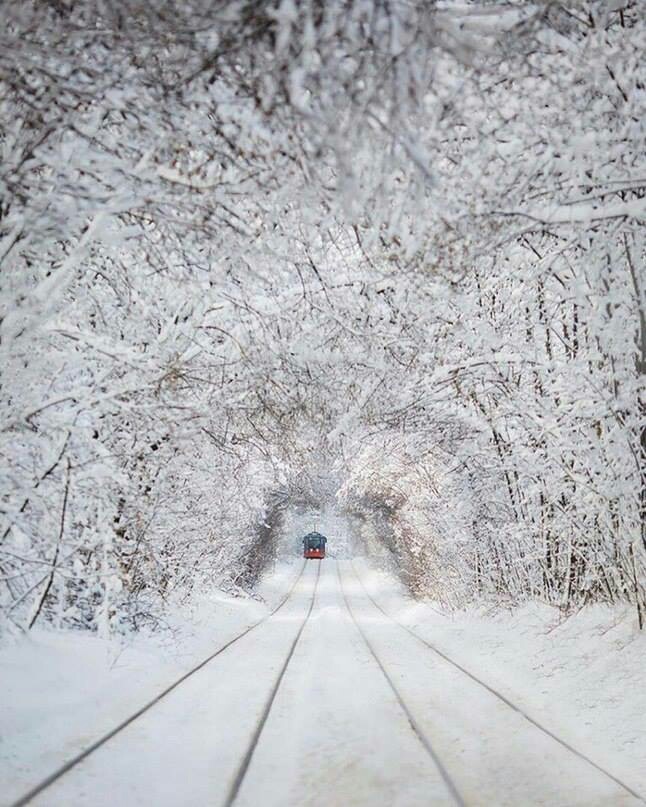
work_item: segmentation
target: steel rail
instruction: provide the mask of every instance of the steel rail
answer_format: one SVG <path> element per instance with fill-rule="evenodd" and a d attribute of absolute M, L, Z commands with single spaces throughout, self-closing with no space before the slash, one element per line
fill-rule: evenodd
<path fill-rule="evenodd" d="M 266 701 L 262 712 L 245 753 L 233 779 L 223 805 L 229 807 L 235 802 L 250 765 L 257 746 L 286 672 L 302 634 L 314 608 L 320 576 L 321 564 L 319 563 L 311 601 L 307 612 L 291 645 L 285 660 L 274 683 Z"/>
<path fill-rule="evenodd" d="M 445 767 L 422 728 L 415 718 L 393 680 L 387 671 L 356 617 L 346 594 L 338 561 L 336 567 L 342 596 L 347 610 L 357 630 L 361 636 L 369 651 L 395 696 L 408 721 L 413 732 L 431 758 L 442 778 L 446 787 L 455 803 L 459 807 L 467 806 L 451 776 Z"/>
<path fill-rule="evenodd" d="M 23 807 L 47 789 L 53 784 L 157 704 L 179 686 L 214 659 L 277 613 L 287 603 L 304 572 L 307 564 L 304 562 L 295 580 L 283 598 L 270 612 L 235 636 L 165 688 L 156 696 L 110 730 L 50 774 L 12 803 L 8 807 Z"/>
<path fill-rule="evenodd" d="M 404 630 L 431 651 L 485 689 L 508 707 L 517 713 L 539 730 L 613 782 L 632 796 L 646 805 L 646 798 L 616 776 L 582 752 L 561 738 L 492 686 L 463 666 L 388 612 L 379 604 L 366 588 L 354 565 L 354 561 L 351 558 L 350 563 L 353 572 L 367 597 L 383 615 Z"/>

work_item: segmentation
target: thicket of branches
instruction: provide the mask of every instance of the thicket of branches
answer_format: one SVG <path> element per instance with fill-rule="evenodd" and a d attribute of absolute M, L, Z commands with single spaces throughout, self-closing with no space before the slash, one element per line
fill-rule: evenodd
<path fill-rule="evenodd" d="M 14 3 L 0 36 L 0 184 L 2 524 L 0 534 L 0 604 L 9 624 L 25 629 L 40 619 L 107 630 L 154 620 L 164 599 L 189 593 L 194 585 L 252 583 L 286 508 L 314 496 L 307 475 L 334 464 L 347 475 L 341 498 L 392 546 L 415 589 L 456 604 L 480 597 L 511 601 L 537 596 L 566 609 L 591 601 L 646 603 L 644 372 L 646 368 L 644 68 L 646 28 L 638 3 L 383 3 L 364 0 L 321 2 L 57 2 Z"/>

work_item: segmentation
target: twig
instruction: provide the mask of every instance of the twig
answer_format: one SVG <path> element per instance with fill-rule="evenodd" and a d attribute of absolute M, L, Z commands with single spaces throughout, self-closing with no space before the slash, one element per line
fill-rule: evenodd
<path fill-rule="evenodd" d="M 60 527 L 56 547 L 52 561 L 50 573 L 44 590 L 35 612 L 29 623 L 28 628 L 31 630 L 41 612 L 42 608 L 51 588 L 55 572 L 65 525 L 65 520 L 70 480 L 70 461 L 67 457 L 67 467 L 66 480 L 63 499 L 60 522 Z"/>

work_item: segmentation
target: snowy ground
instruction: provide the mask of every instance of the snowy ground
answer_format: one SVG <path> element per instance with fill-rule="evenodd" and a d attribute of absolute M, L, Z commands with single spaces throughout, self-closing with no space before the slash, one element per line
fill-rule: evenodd
<path fill-rule="evenodd" d="M 140 635 L 126 641 L 103 641 L 94 636 L 74 632 L 58 633 L 37 629 L 19 643 L 0 648 L 0 804 L 8 804 L 99 737 L 106 733 L 221 645 L 264 616 L 282 597 L 300 569 L 300 564 L 284 563 L 269 575 L 260 588 L 257 599 L 232 598 L 218 592 L 186 609 L 178 608 L 169 619 L 169 632 L 154 640 Z"/>
<path fill-rule="evenodd" d="M 634 608 L 591 606 L 566 620 L 554 609 L 536 604 L 511 612 L 489 613 L 483 609 L 462 611 L 448 616 L 430 605 L 405 598 L 401 587 L 390 576 L 375 570 L 358 559 L 354 565 L 365 587 L 387 611 L 509 699 L 563 739 L 626 782 L 643 796 L 646 791 L 646 632 L 639 632 Z"/>
<path fill-rule="evenodd" d="M 470 805 L 628 805 L 640 802 L 443 660 L 381 613 L 368 597 L 503 694 L 566 741 L 640 793 L 646 793 L 646 674 L 644 667 L 646 637 L 637 635 L 631 614 L 595 608 L 560 624 L 551 610 L 534 607 L 496 617 L 470 612 L 449 617 L 405 598 L 394 580 L 359 561 L 329 559 L 310 563 L 282 609 L 210 663 L 36 799 L 38 805 L 221 805 L 226 799 L 295 637 L 305 624 L 269 712 L 235 801 L 240 805 L 379 805 L 456 804 L 456 798 L 424 743 L 431 748 L 463 802 Z M 267 603 L 213 597 L 177 628 L 177 641 L 164 647 L 140 640 L 123 650 L 88 636 L 39 633 L 23 643 L 3 648 L 0 658 L 0 758 L 1 804 L 7 805 L 217 647 L 267 614 L 295 580 L 300 564 L 281 564 L 266 580 L 261 590 Z"/>

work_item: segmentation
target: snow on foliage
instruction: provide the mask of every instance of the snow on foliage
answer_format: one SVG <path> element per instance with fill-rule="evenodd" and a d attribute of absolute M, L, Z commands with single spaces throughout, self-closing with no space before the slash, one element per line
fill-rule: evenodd
<path fill-rule="evenodd" d="M 6 623 L 24 630 L 40 619 L 109 632 L 156 622 L 168 593 L 205 585 L 249 586 L 271 554 L 285 511 L 317 500 L 316 473 L 334 467 L 343 480 L 341 499 L 400 560 L 413 588 L 456 605 L 481 596 L 510 602 L 536 596 L 567 609 L 592 600 L 631 600 L 643 615 L 646 599 L 644 374 L 646 366 L 646 306 L 644 286 L 645 100 L 643 63 L 646 29 L 639 3 L 498 3 L 256 2 L 104 3 L 101 1 L 13 4 L 0 35 L 0 189 L 2 484 L 0 602 Z"/>

